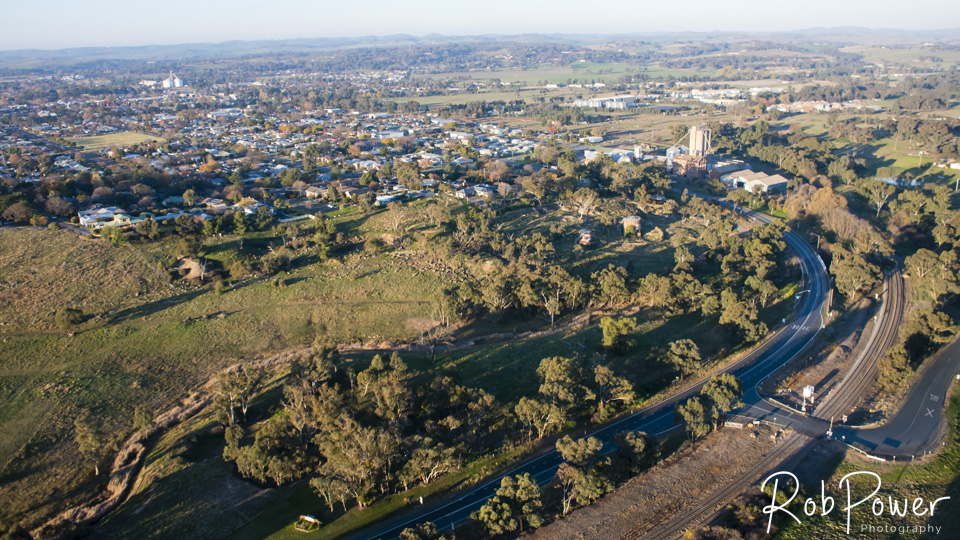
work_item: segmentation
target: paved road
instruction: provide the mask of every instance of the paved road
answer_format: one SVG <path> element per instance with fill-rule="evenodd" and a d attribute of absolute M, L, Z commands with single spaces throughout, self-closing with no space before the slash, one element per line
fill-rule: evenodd
<path fill-rule="evenodd" d="M 795 319 L 778 331 L 761 345 L 725 370 L 740 378 L 746 390 L 744 396 L 745 408 L 752 410 L 768 421 L 774 421 L 781 416 L 789 421 L 808 420 L 793 411 L 779 411 L 761 398 L 756 389 L 761 380 L 798 354 L 816 337 L 824 323 L 823 315 L 829 286 L 823 262 L 802 237 L 789 230 L 784 239 L 799 257 L 804 281 L 799 310 Z M 529 473 L 541 484 L 546 484 L 553 478 L 562 460 L 555 449 L 529 460 L 463 493 L 456 499 L 436 507 L 429 508 L 405 519 L 396 519 L 352 536 L 355 540 L 395 539 L 404 528 L 429 521 L 444 529 L 463 522 L 488 499 L 493 496 L 503 476 Z M 639 411 L 617 422 L 590 433 L 605 442 L 604 452 L 613 451 L 610 441 L 614 433 L 626 430 L 644 431 L 650 434 L 660 435 L 678 427 L 673 411 L 675 406 L 699 390 L 701 382 L 661 403 Z M 812 435 L 822 434 L 825 428 L 815 423 L 808 428 L 797 428 Z M 764 222 L 772 221 L 768 216 L 747 212 L 754 218 Z"/>
<path fill-rule="evenodd" d="M 902 319 L 905 302 L 903 280 L 899 267 L 886 275 L 883 289 L 878 297 L 882 299 L 877 313 L 864 336 L 861 344 L 855 348 L 856 357 L 851 367 L 836 387 L 825 396 L 819 396 L 815 407 L 808 407 L 808 414 L 801 413 L 788 406 L 779 405 L 773 398 L 758 402 L 757 398 L 745 400 L 748 405 L 734 413 L 739 416 L 765 421 L 792 428 L 811 437 L 824 436 L 835 419 L 834 427 L 838 426 L 844 414 L 852 413 L 874 379 L 878 364 L 888 348 L 895 343 Z M 755 387 L 753 391 L 759 393 Z"/>
<path fill-rule="evenodd" d="M 917 376 L 900 410 L 890 421 L 878 427 L 862 429 L 844 427 L 834 430 L 836 436 L 855 447 L 862 449 L 875 456 L 887 458 L 908 459 L 936 449 L 940 444 L 940 438 L 943 426 L 943 414 L 950 385 L 955 382 L 960 371 L 960 341 L 955 341 L 926 361 Z"/>

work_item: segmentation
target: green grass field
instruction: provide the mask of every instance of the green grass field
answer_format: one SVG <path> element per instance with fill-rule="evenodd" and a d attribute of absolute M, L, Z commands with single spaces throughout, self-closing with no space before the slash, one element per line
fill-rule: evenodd
<path fill-rule="evenodd" d="M 166 142 L 162 138 L 130 131 L 109 134 L 89 137 L 71 138 L 65 139 L 82 147 L 85 151 L 97 151 L 109 148 L 118 147 L 124 147 L 140 143 L 154 141 L 161 143 Z"/>

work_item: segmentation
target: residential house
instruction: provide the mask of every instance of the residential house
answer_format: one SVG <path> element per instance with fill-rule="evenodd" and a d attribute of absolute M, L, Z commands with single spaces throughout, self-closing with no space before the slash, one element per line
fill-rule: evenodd
<path fill-rule="evenodd" d="M 327 187 L 315 186 L 311 185 L 304 190 L 305 196 L 309 199 L 313 199 L 322 198 L 326 197 L 327 193 Z"/>
<path fill-rule="evenodd" d="M 221 199 L 217 198 L 206 198 L 200 201 L 200 205 L 204 207 L 209 210 L 216 212 L 222 212 L 227 210 L 229 206 L 226 202 Z"/>

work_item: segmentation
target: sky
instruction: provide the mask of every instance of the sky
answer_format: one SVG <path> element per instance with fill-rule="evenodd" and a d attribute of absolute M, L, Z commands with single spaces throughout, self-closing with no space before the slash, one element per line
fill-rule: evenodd
<path fill-rule="evenodd" d="M 169 44 L 245 40 L 363 36 L 403 33 L 417 35 L 434 33 L 452 35 L 539 33 L 615 33 L 677 31 L 774 31 L 824 27 L 851 26 L 916 30 L 960 27 L 960 1 L 947 0 L 795 0 L 791 2 L 762 0 L 445 0 L 158 0 L 0 0 L 0 12 L 5 20 L 0 37 L 0 50 Z"/>

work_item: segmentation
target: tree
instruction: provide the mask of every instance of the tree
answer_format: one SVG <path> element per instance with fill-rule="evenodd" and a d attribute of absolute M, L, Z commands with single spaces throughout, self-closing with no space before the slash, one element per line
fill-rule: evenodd
<path fill-rule="evenodd" d="M 16 202 L 3 210 L 2 217 L 6 220 L 24 224 L 29 222 L 34 213 L 30 206 L 22 202 Z"/>
<path fill-rule="evenodd" d="M 135 229 L 138 233 L 150 240 L 155 240 L 159 235 L 159 226 L 152 218 L 148 218 L 136 224 Z"/>
<path fill-rule="evenodd" d="M 738 189 L 731 191 L 727 194 L 726 198 L 733 203 L 733 211 L 736 212 L 737 206 L 745 204 L 753 198 L 753 194 L 745 189 Z"/>
<path fill-rule="evenodd" d="M 864 178 L 857 183 L 857 186 L 862 195 L 867 198 L 870 203 L 876 207 L 876 217 L 879 217 L 881 210 L 886 204 L 888 200 L 896 191 L 896 187 L 881 180 Z"/>
<path fill-rule="evenodd" d="M 735 376 L 729 373 L 725 373 L 713 377 L 700 389 L 699 394 L 708 400 L 712 405 L 715 411 L 715 417 L 717 418 L 735 408 L 741 405 L 740 398 L 742 395 L 742 385 L 740 380 Z"/>
<path fill-rule="evenodd" d="M 683 421 L 686 427 L 689 436 L 693 439 L 698 439 L 710 433 L 715 420 L 712 415 L 713 409 L 699 395 L 690 398 L 685 402 L 677 407 L 676 411 Z"/>
<path fill-rule="evenodd" d="M 510 166 L 503 160 L 495 160 L 487 163 L 485 167 L 487 177 L 491 182 L 496 183 L 501 181 L 506 177 L 510 170 Z"/>
<path fill-rule="evenodd" d="M 309 482 L 310 487 L 322 498 L 326 501 L 332 513 L 335 502 L 340 502 L 346 512 L 346 501 L 350 498 L 349 487 L 343 481 L 338 478 L 329 476 L 320 476 L 311 479 Z"/>
<path fill-rule="evenodd" d="M 635 397 L 633 387 L 626 378 L 617 376 L 609 367 L 597 365 L 594 369 L 594 379 L 596 386 L 596 394 L 598 401 L 598 409 L 602 412 L 607 404 L 613 401 L 621 401 L 625 403 L 629 403 L 633 401 Z"/>
<path fill-rule="evenodd" d="M 115 245 L 121 245 L 129 243 L 129 238 L 120 227 L 107 226 L 100 229 L 100 236 L 111 241 L 110 242 Z"/>
<path fill-rule="evenodd" d="M 273 212 L 268 206 L 259 206 L 257 209 L 254 219 L 256 228 L 263 230 L 267 229 L 273 222 Z"/>
<path fill-rule="evenodd" d="M 398 434 L 390 428 L 370 427 L 360 424 L 348 414 L 342 413 L 329 428 L 321 439 L 320 451 L 326 459 L 320 469 L 321 474 L 338 478 L 344 482 L 349 492 L 362 509 L 374 501 L 374 492 L 385 492 L 390 476 L 390 472 L 401 454 Z"/>
<path fill-rule="evenodd" d="M 174 225 L 176 232 L 179 236 L 184 237 L 195 235 L 197 232 L 197 225 L 192 215 L 184 215 L 186 214 L 177 216 L 174 220 Z"/>
<path fill-rule="evenodd" d="M 742 387 L 741 381 L 736 377 L 730 374 L 721 374 L 710 379 L 696 395 L 677 408 L 677 413 L 683 420 L 687 427 L 688 434 L 695 439 L 706 435 L 718 427 L 720 420 L 725 413 L 741 405 Z"/>
<path fill-rule="evenodd" d="M 626 271 L 623 267 L 609 264 L 608 267 L 597 272 L 592 275 L 597 291 L 597 297 L 603 301 L 610 304 L 616 304 L 626 301 L 630 296 L 630 292 L 627 285 L 627 279 L 628 275 Z"/>
<path fill-rule="evenodd" d="M 408 490 L 408 484 L 415 481 L 425 486 L 442 475 L 457 468 L 459 464 L 456 454 L 456 449 L 444 447 L 443 443 L 435 442 L 429 438 L 416 436 L 411 443 L 414 447 L 407 462 L 400 472 L 399 477 L 404 484 L 404 488 Z"/>
<path fill-rule="evenodd" d="M 572 507 L 573 500 L 582 505 L 588 504 L 592 502 L 613 489 L 613 483 L 605 476 L 604 471 L 610 464 L 610 459 L 599 454 L 603 445 L 601 441 L 593 437 L 576 440 L 566 436 L 557 441 L 557 450 L 565 461 L 558 471 L 558 479 L 563 492 L 562 497 L 563 510 L 565 515 Z"/>
<path fill-rule="evenodd" d="M 681 382 L 685 376 L 695 374 L 699 372 L 701 368 L 701 357 L 698 346 L 691 339 L 682 339 L 669 343 L 666 355 L 667 361 L 675 367 L 680 373 Z"/>
<path fill-rule="evenodd" d="M 674 253 L 675 263 L 674 272 L 678 272 L 682 271 L 691 272 L 690 262 L 693 260 L 693 256 L 689 249 L 685 246 L 682 245 L 677 247 Z"/>
<path fill-rule="evenodd" d="M 745 340 L 751 342 L 757 341 L 766 334 L 767 328 L 764 322 L 757 322 L 758 312 L 756 306 L 746 302 L 742 302 L 732 290 L 728 289 L 721 292 L 721 314 L 719 324 L 730 324 L 736 327 Z"/>
<path fill-rule="evenodd" d="M 629 317 L 622 317 L 618 319 L 611 317 L 602 317 L 600 323 L 603 335 L 602 345 L 612 350 L 621 350 L 630 345 L 625 338 L 637 330 L 637 322 L 635 318 Z"/>
<path fill-rule="evenodd" d="M 908 189 L 899 194 L 896 205 L 897 208 L 905 212 L 913 223 L 918 224 L 922 221 L 925 215 L 924 208 L 933 203 L 930 197 L 926 194 L 918 190 L 912 190 Z"/>
<path fill-rule="evenodd" d="M 435 524 L 431 522 L 427 522 L 411 527 L 406 528 L 399 534 L 399 540 L 451 540 L 453 538 L 439 532 Z"/>
<path fill-rule="evenodd" d="M 593 399 L 593 394 L 583 383 L 583 379 L 580 368 L 576 361 L 570 358 L 556 356 L 543 359 L 540 363 L 537 372 L 542 382 L 539 388 L 539 393 L 550 403 L 554 405 L 565 415 L 568 410 L 578 404 Z"/>
<path fill-rule="evenodd" d="M 181 256 L 197 257 L 203 249 L 203 241 L 198 235 L 188 235 L 180 239 L 177 245 L 178 249 L 177 253 Z"/>
<path fill-rule="evenodd" d="M 655 440 L 644 432 L 630 431 L 623 431 L 615 434 L 613 438 L 616 448 L 616 459 L 620 464 L 622 468 L 632 474 L 637 474 L 654 462 L 657 456 L 657 445 Z"/>
<path fill-rule="evenodd" d="M 45 206 L 47 211 L 62 217 L 69 217 L 70 215 L 75 213 L 75 205 L 57 196 L 52 196 L 47 199 Z"/>
<path fill-rule="evenodd" d="M 99 423 L 92 418 L 88 412 L 84 412 L 74 421 L 75 433 L 75 439 L 84 458 L 94 466 L 95 474 L 99 476 L 99 461 L 102 459 L 104 450 L 104 438 Z"/>
<path fill-rule="evenodd" d="M 188 189 L 183 193 L 182 197 L 186 206 L 192 206 L 190 207 L 197 205 L 198 197 L 196 193 L 193 189 Z"/>
<path fill-rule="evenodd" d="M 396 169 L 396 175 L 399 184 L 405 186 L 411 190 L 420 190 L 423 186 L 421 179 L 419 167 L 413 163 L 405 163 Z"/>
<path fill-rule="evenodd" d="M 537 206 L 542 206 L 543 200 L 546 196 L 547 192 L 547 186 L 546 179 L 542 176 L 529 176 L 531 177 L 526 177 L 521 180 L 521 186 L 523 190 L 533 196 L 537 201 Z"/>
<path fill-rule="evenodd" d="M 408 377 L 395 369 L 391 369 L 385 375 L 378 378 L 373 385 L 373 396 L 376 414 L 385 420 L 402 422 L 406 419 L 413 404 L 412 395 L 407 383 Z"/>
<path fill-rule="evenodd" d="M 831 263 L 830 270 L 835 277 L 835 282 L 840 293 L 852 300 L 860 292 L 870 290 L 881 281 L 881 270 L 875 265 L 869 262 L 861 255 L 853 253 L 842 256 L 835 256 Z"/>
<path fill-rule="evenodd" d="M 210 237 L 214 236 L 219 233 L 219 230 L 222 223 L 222 219 L 218 217 L 216 218 L 206 219 L 203 223 L 202 232 L 204 236 Z"/>
<path fill-rule="evenodd" d="M 246 215 L 243 211 L 236 211 L 233 215 L 233 222 L 234 232 L 239 235 L 245 234 L 248 230 L 249 226 L 249 222 Z"/>
<path fill-rule="evenodd" d="M 946 295 L 957 292 L 960 287 L 956 270 L 956 254 L 952 251 L 945 251 L 938 256 L 935 252 L 922 248 L 904 260 L 914 289 L 919 297 L 930 300 L 936 307 Z"/>
<path fill-rule="evenodd" d="M 520 424 L 526 427 L 531 436 L 536 433 L 538 440 L 542 438 L 555 428 L 559 427 L 562 422 L 562 414 L 558 407 L 555 405 L 532 398 L 522 397 L 515 407 L 514 411 Z"/>
<path fill-rule="evenodd" d="M 496 535 L 515 531 L 524 532 L 524 522 L 530 529 L 535 529 L 543 525 L 543 519 L 539 512 L 542 507 L 540 488 L 528 472 L 521 476 L 512 477 L 506 476 L 501 481 L 501 485 L 495 496 L 490 499 L 477 511 L 471 514 L 471 518 L 479 522 L 491 533 Z"/>
<path fill-rule="evenodd" d="M 405 232 L 405 224 L 407 220 L 407 214 L 406 207 L 400 203 L 396 202 L 390 202 L 388 206 L 386 217 L 392 231 L 401 233 Z"/>
<path fill-rule="evenodd" d="M 591 215 L 596 208 L 598 197 L 595 191 L 588 188 L 581 188 L 574 193 L 573 199 L 578 215 L 579 222 L 582 222 L 585 215 Z"/>
<path fill-rule="evenodd" d="M 577 467 L 583 468 L 594 466 L 600 457 L 600 451 L 604 444 L 598 439 L 594 437 L 587 437 L 580 439 L 573 439 L 568 434 L 557 441 L 556 448 L 558 452 L 564 460 Z"/>
<path fill-rule="evenodd" d="M 220 404 L 221 410 L 229 418 L 229 426 L 236 423 L 235 410 L 238 406 L 245 421 L 246 415 L 252 401 L 262 387 L 266 374 L 260 369 L 243 366 L 232 371 L 218 375 L 217 400 Z"/>
<path fill-rule="evenodd" d="M 639 300 L 648 306 L 657 308 L 662 317 L 666 308 L 672 304 L 675 299 L 671 293 L 672 285 L 671 279 L 666 276 L 661 276 L 654 273 L 651 273 L 641 279 L 638 291 Z"/>

